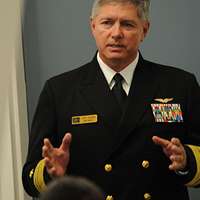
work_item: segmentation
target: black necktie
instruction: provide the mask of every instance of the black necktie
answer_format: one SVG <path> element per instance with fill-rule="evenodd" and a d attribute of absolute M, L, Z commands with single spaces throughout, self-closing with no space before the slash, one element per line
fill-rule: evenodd
<path fill-rule="evenodd" d="M 115 80 L 115 84 L 113 88 L 112 89 L 113 92 L 122 110 L 123 108 L 124 104 L 125 106 L 125 101 L 127 96 L 125 91 L 124 90 L 122 86 L 122 82 L 124 79 L 121 74 L 118 73 L 117 72 L 113 78 Z"/>

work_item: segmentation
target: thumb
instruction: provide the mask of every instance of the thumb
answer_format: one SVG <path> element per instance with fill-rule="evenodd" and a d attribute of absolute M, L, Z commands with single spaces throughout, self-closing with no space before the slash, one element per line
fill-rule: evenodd
<path fill-rule="evenodd" d="M 67 152 L 69 149 L 71 143 L 72 137 L 71 133 L 66 133 L 64 137 L 63 138 L 62 143 L 60 147 L 63 151 Z"/>
<path fill-rule="evenodd" d="M 171 142 L 163 138 L 161 138 L 157 136 L 153 136 L 152 139 L 155 144 L 161 146 L 163 148 L 167 148 L 170 143 Z"/>

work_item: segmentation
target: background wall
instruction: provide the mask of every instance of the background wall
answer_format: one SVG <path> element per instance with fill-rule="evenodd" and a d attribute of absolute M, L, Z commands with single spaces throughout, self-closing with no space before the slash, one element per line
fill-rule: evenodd
<path fill-rule="evenodd" d="M 29 122 L 31 122 L 38 97 L 45 80 L 52 76 L 77 67 L 86 62 L 90 61 L 93 56 L 96 49 L 95 44 L 91 36 L 89 28 L 89 21 L 90 11 L 93 0 L 82 1 L 78 0 L 69 1 L 63 0 L 26 0 L 25 10 L 24 27 L 23 31 L 24 41 L 25 64 L 27 87 L 29 118 Z M 144 57 L 147 59 L 164 64 L 176 66 L 194 73 L 200 82 L 200 66 L 199 62 L 200 42 L 199 38 L 200 32 L 200 26 L 199 22 L 200 14 L 199 10 L 200 6 L 200 1 L 196 0 L 191 1 L 185 0 L 171 0 L 165 1 L 157 0 L 153 0 L 151 7 L 151 29 L 149 35 L 142 46 L 141 51 Z M 191 190 L 191 200 L 196 200 L 200 198 L 200 190 Z"/>
<path fill-rule="evenodd" d="M 0 200 L 27 200 L 29 199 L 25 193 L 22 184 L 21 177 L 21 173 L 27 150 L 28 132 L 26 97 L 26 92 L 24 74 L 21 28 L 21 19 L 23 4 L 23 0 L 0 0 Z"/>

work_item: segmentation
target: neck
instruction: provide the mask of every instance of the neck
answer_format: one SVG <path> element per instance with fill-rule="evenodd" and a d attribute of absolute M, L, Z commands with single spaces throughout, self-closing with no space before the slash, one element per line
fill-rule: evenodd
<path fill-rule="evenodd" d="M 110 68 L 117 72 L 119 72 L 126 68 L 131 62 L 123 63 L 125 62 L 114 61 L 116 62 L 110 61 L 112 62 L 105 62 Z"/>
<path fill-rule="evenodd" d="M 106 60 L 102 58 L 101 58 L 106 65 L 107 65 L 112 69 L 117 72 L 119 72 L 126 68 L 127 66 L 135 60 L 136 56 L 134 57 L 130 60 L 126 61 L 122 60 Z"/>

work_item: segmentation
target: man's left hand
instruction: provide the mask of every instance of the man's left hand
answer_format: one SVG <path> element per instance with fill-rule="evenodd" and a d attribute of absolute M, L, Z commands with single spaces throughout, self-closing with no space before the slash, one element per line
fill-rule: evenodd
<path fill-rule="evenodd" d="M 159 145 L 162 147 L 163 151 L 167 157 L 171 160 L 171 165 L 170 163 L 169 168 L 170 170 L 179 171 L 184 171 L 186 168 L 187 163 L 187 159 L 186 152 L 182 144 L 178 138 L 172 138 L 170 141 L 159 137 L 157 136 L 153 136 L 152 138 L 153 142 L 157 145 Z"/>

